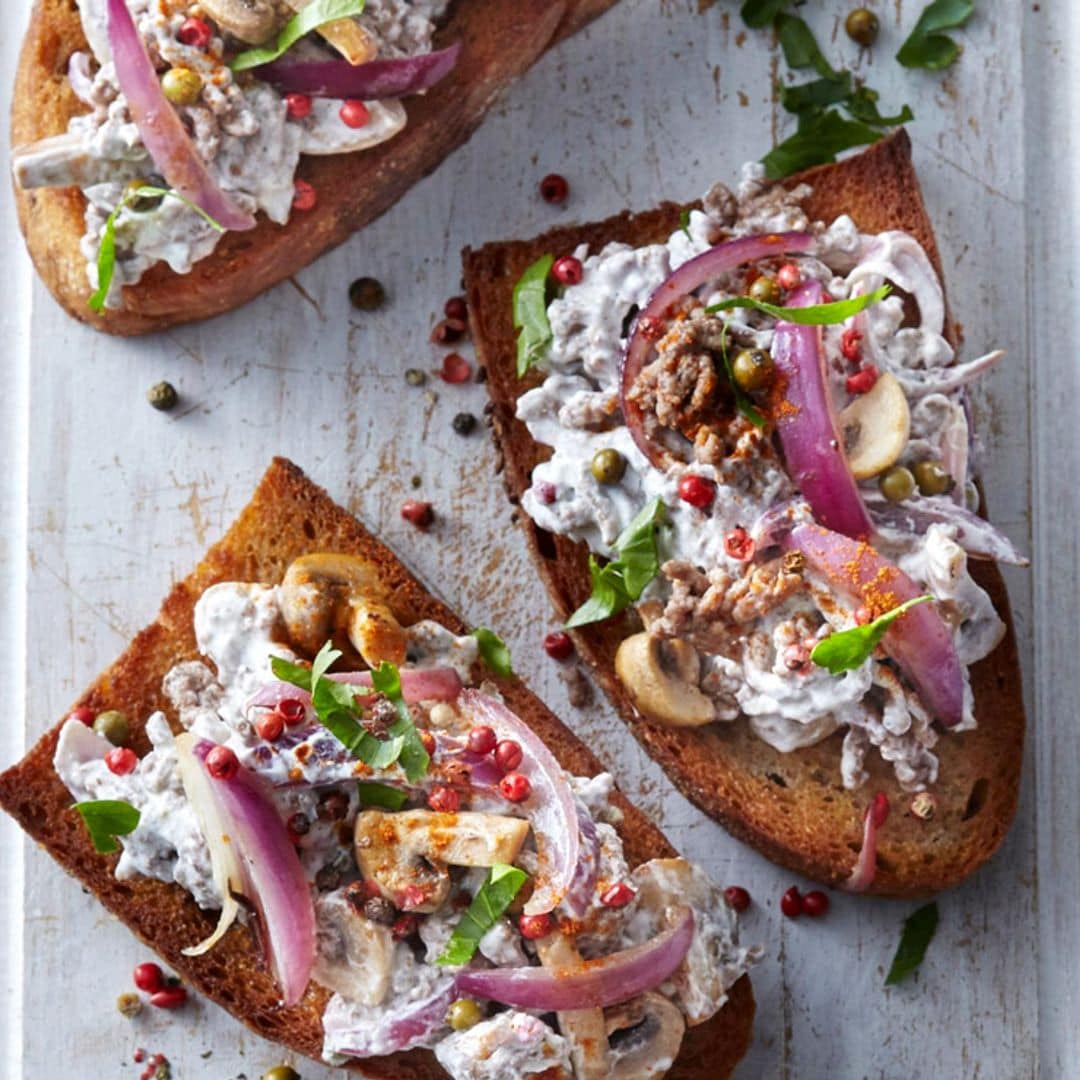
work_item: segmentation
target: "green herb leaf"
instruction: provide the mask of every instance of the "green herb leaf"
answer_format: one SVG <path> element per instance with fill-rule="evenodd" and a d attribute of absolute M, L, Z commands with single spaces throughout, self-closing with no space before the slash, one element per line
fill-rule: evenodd
<path fill-rule="evenodd" d="M 958 57 L 963 48 L 942 31 L 960 28 L 965 24 L 974 12 L 974 0 L 935 0 L 926 7 L 912 31 L 899 50 L 896 59 L 905 67 L 940 70 L 950 66 Z"/>
<path fill-rule="evenodd" d="M 692 239 L 689 228 L 690 218 L 690 211 L 684 207 L 680 212 L 679 219 L 680 229 L 684 232 L 688 239 Z"/>
<path fill-rule="evenodd" d="M 725 320 L 721 333 L 721 356 L 725 371 L 739 412 L 756 427 L 761 428 L 766 425 L 766 418 L 756 407 L 750 397 L 737 383 L 727 346 L 728 324 Z"/>
<path fill-rule="evenodd" d="M 796 16 L 785 14 L 776 16 L 775 25 L 786 63 L 793 69 L 814 68 L 820 76 L 834 80 L 840 78 L 840 73 L 833 69 L 822 53 L 810 28 L 804 20 Z"/>
<path fill-rule="evenodd" d="M 778 179 L 815 165 L 835 162 L 837 153 L 854 147 L 873 143 L 881 139 L 881 133 L 864 122 L 844 119 L 835 109 L 830 109 L 801 123 L 799 130 L 764 156 L 762 162 L 770 179 Z"/>
<path fill-rule="evenodd" d="M 527 874 L 518 868 L 505 864 L 497 863 L 492 867 L 487 880 L 480 888 L 469 907 L 454 930 L 443 952 L 437 959 L 437 964 L 459 966 L 468 963 L 475 953 L 480 941 L 504 913 L 516 896 L 527 879 Z"/>
<path fill-rule="evenodd" d="M 471 631 L 471 635 L 478 641 L 480 658 L 488 668 L 497 675 L 506 676 L 512 675 L 511 656 L 509 648 L 501 638 L 493 631 L 484 627 L 478 627 Z"/>
<path fill-rule="evenodd" d="M 393 740 L 401 740 L 400 763 L 409 781 L 416 781 L 427 773 L 431 760 L 424 747 L 412 718 L 412 714 L 401 693 L 400 675 L 397 666 L 383 660 L 378 669 L 372 672 L 374 690 L 381 693 L 394 704 L 399 718 L 389 727 L 389 734 Z"/>
<path fill-rule="evenodd" d="M 819 666 L 827 668 L 833 676 L 859 667 L 873 652 L 893 622 L 914 606 L 934 599 L 929 593 L 909 600 L 866 624 L 834 633 L 819 642 L 811 653 L 811 660 Z"/>
<path fill-rule="evenodd" d="M 846 101 L 852 95 L 852 77 L 850 71 L 843 71 L 836 77 L 825 77 L 805 83 L 793 85 L 780 84 L 779 89 L 780 102 L 784 109 L 797 115 L 814 114 L 826 107 Z"/>
<path fill-rule="evenodd" d="M 939 914 L 936 902 L 932 902 L 920 908 L 905 920 L 902 935 L 885 981 L 886 986 L 896 985 L 919 967 L 936 930 L 939 920 Z"/>
<path fill-rule="evenodd" d="M 103 310 L 115 271 L 116 219 L 123 209 L 139 198 L 160 197 L 171 197 L 183 203 L 202 217 L 218 232 L 225 232 L 225 227 L 204 210 L 174 190 L 147 185 L 128 189 L 109 215 L 104 227 L 97 257 L 98 289 L 88 298 L 88 307 L 97 312 Z"/>
<path fill-rule="evenodd" d="M 364 0 L 314 0 L 286 22 L 272 47 L 249 49 L 235 56 L 228 66 L 234 71 L 241 71 L 268 63 L 278 58 L 304 36 L 326 23 L 359 15 L 364 10 Z"/>
<path fill-rule="evenodd" d="M 616 558 L 602 566 L 590 555 L 589 566 L 592 582 L 592 592 L 588 600 L 571 615 L 565 625 L 568 629 L 603 620 L 619 613 L 640 597 L 645 588 L 658 575 L 660 564 L 657 533 L 660 525 L 666 522 L 666 509 L 658 496 L 640 511 L 615 541 Z"/>
<path fill-rule="evenodd" d="M 790 0 L 745 0 L 740 10 L 740 15 L 747 26 L 753 28 L 761 28 L 772 24 L 774 20 L 789 4 Z"/>
<path fill-rule="evenodd" d="M 887 284 L 873 292 L 845 300 L 803 307 L 785 307 L 758 301 L 750 297 L 734 297 L 709 306 L 704 311 L 709 314 L 740 308 L 751 308 L 785 321 L 801 325 L 829 325 L 843 322 L 888 296 L 891 290 Z"/>
<path fill-rule="evenodd" d="M 855 119 L 874 126 L 890 127 L 909 122 L 914 118 L 912 111 L 905 103 L 900 112 L 892 116 L 882 116 L 877 104 L 880 97 L 879 93 L 865 86 L 858 88 L 844 103 L 844 108 Z"/>
<path fill-rule="evenodd" d="M 554 256 L 549 254 L 541 257 L 527 268 L 515 286 L 513 292 L 513 324 L 517 334 L 517 374 L 520 379 L 543 358 L 553 336 L 547 313 L 551 287 L 550 274 L 554 261 Z"/>
<path fill-rule="evenodd" d="M 407 792 L 389 785 L 373 781 L 361 781 L 357 784 L 360 805 L 365 808 L 374 807 L 398 812 L 405 804 L 409 797 Z"/>
<path fill-rule="evenodd" d="M 117 851 L 120 847 L 115 837 L 131 834 L 138 825 L 141 815 L 139 810 L 127 802 L 120 800 L 99 800 L 76 803 L 73 807 L 82 816 L 96 851 L 105 854 Z"/>
<path fill-rule="evenodd" d="M 326 670 L 342 655 L 328 641 L 319 651 L 310 669 L 276 657 L 271 657 L 271 668 L 276 677 L 311 692 L 313 707 L 320 722 L 355 756 L 373 768 L 384 769 L 399 762 L 408 779 L 414 781 L 426 774 L 430 761 L 401 694 L 399 673 L 394 665 L 384 662 L 371 674 L 375 693 L 381 693 L 394 704 L 399 718 L 389 727 L 387 739 L 380 739 L 366 730 L 359 721 L 360 712 L 356 702 L 357 688 L 325 677 Z"/>

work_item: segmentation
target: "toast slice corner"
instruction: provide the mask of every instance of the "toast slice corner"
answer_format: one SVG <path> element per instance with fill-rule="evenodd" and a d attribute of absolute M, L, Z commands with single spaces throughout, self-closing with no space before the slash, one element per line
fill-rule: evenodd
<path fill-rule="evenodd" d="M 114 335 L 137 335 L 228 312 L 293 274 L 382 214 L 416 182 L 436 168 L 445 156 L 468 139 L 498 95 L 534 63 L 550 44 L 569 36 L 613 5 L 613 0 L 454 0 L 447 23 L 436 34 L 437 47 L 459 41 L 463 47 L 457 67 L 428 94 L 407 99 L 408 125 L 398 136 L 369 150 L 353 154 L 303 158 L 297 174 L 313 184 L 320 197 L 313 210 L 292 213 L 287 224 L 279 227 L 261 215 L 254 230 L 226 235 L 211 255 L 197 262 L 189 274 L 176 274 L 163 263 L 155 264 L 136 285 L 123 288 L 122 308 L 96 313 L 87 304 L 91 290 L 79 244 L 84 231 L 85 198 L 78 189 L 14 190 L 18 219 L 36 270 L 57 301 L 75 318 Z M 17 68 L 11 114 L 11 144 L 17 146 L 66 131 L 69 118 L 87 110 L 71 90 L 65 74 L 71 53 L 87 47 L 76 5 L 68 0 L 36 0 Z"/>
<path fill-rule="evenodd" d="M 211 548 L 194 571 L 172 588 L 155 622 L 140 632 L 117 661 L 75 702 L 98 711 L 115 707 L 127 712 L 132 722 L 132 746 L 141 754 L 149 749 L 144 718 L 159 708 L 176 721 L 161 689 L 162 678 L 174 664 L 197 657 L 192 619 L 195 602 L 208 586 L 222 580 L 279 583 L 289 563 L 302 553 L 323 550 L 359 555 L 376 566 L 404 622 L 433 618 L 460 635 L 468 630 L 463 622 L 413 577 L 395 556 L 291 462 L 277 457 L 225 537 Z M 284 1008 L 249 929 L 235 925 L 207 955 L 189 958 L 180 950 L 207 937 L 216 922 L 179 886 L 143 878 L 119 882 L 112 873 L 118 856 L 97 854 L 79 817 L 70 811 L 72 798 L 51 765 L 62 720 L 42 737 L 21 762 L 0 775 L 0 804 L 25 830 L 189 984 L 262 1036 L 319 1060 L 323 1040 L 321 1016 L 330 992 L 312 982 L 299 1005 Z M 733 985 L 727 1003 L 710 1021 L 687 1030 L 681 1054 L 669 1076 L 681 1080 L 711 1080 L 728 1077 L 749 1046 L 755 1004 L 748 976 Z M 599 761 L 517 678 L 496 678 L 508 706 L 531 725 L 566 769 L 590 775 L 603 769 Z M 625 818 L 619 828 L 629 865 L 675 853 L 659 829 L 618 791 L 613 795 Z M 384 1080 L 434 1080 L 447 1076 L 429 1050 L 416 1050 L 354 1063 L 350 1068 Z"/>
<path fill-rule="evenodd" d="M 1008 630 L 1001 646 L 971 670 L 979 727 L 971 733 L 944 735 L 935 748 L 941 763 L 935 819 L 920 821 L 908 809 L 910 801 L 880 758 L 868 756 L 869 781 L 855 793 L 843 788 L 839 772 L 841 731 L 814 747 L 783 755 L 755 737 L 742 721 L 693 729 L 669 727 L 639 715 L 614 673 L 615 651 L 632 626 L 626 616 L 572 631 L 579 651 L 632 732 L 690 800 L 773 861 L 832 886 L 848 877 L 861 844 L 863 811 L 875 791 L 887 792 L 894 811 L 878 839 L 878 869 L 870 892 L 893 897 L 932 894 L 955 885 L 988 859 L 1000 845 L 1016 812 L 1025 725 L 1015 633 L 1001 571 L 992 563 L 975 563 L 972 576 L 989 593 Z M 678 226 L 682 207 L 668 202 L 650 211 L 620 214 L 599 223 L 560 227 L 532 240 L 495 243 L 462 253 L 473 337 L 491 396 L 492 426 L 507 493 L 515 506 L 531 481 L 532 468 L 549 455 L 515 416 L 517 397 L 541 380 L 538 372 L 517 380 L 511 306 L 513 287 L 523 270 L 545 252 L 563 253 L 584 242 L 595 252 L 613 240 L 635 245 L 664 241 Z M 785 184 L 812 184 L 812 193 L 804 204 L 811 218 L 829 221 L 846 212 L 864 232 L 903 229 L 920 241 L 941 277 L 940 257 L 911 158 L 910 139 L 902 129 L 854 157 L 789 178 Z M 567 618 L 591 593 L 587 546 L 543 530 L 520 512 L 531 556 L 561 618 Z"/>

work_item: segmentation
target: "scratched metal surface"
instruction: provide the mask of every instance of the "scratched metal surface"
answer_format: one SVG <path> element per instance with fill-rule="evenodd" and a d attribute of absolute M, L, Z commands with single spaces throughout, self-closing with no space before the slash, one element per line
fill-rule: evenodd
<path fill-rule="evenodd" d="M 872 57 L 860 58 L 838 27 L 847 3 L 818 4 L 810 15 L 829 52 L 869 78 L 888 106 L 911 102 L 916 159 L 942 250 L 952 299 L 972 355 L 999 344 L 1010 357 L 978 395 L 987 489 L 996 521 L 1039 560 L 1036 572 L 1009 574 L 1032 723 L 1019 817 L 1001 853 L 969 882 L 941 899 L 942 926 L 918 977 L 898 990 L 881 987 L 902 919 L 915 905 L 837 897 L 826 921 L 791 923 L 778 916 L 777 897 L 794 880 L 724 834 L 677 795 L 601 700 L 571 715 L 557 667 L 536 648 L 552 621 L 493 473 L 493 450 L 481 430 L 465 439 L 450 431 L 455 412 L 483 408 L 482 386 L 406 388 L 405 367 L 435 368 L 441 354 L 426 338 L 443 300 L 456 291 L 461 246 L 695 194 L 765 150 L 786 123 L 769 90 L 778 59 L 764 36 L 741 34 L 733 2 L 624 0 L 610 15 L 542 61 L 497 107 L 475 139 L 362 235 L 239 313 L 141 341 L 108 340 L 69 321 L 30 275 L 3 191 L 4 340 L 9 354 L 0 414 L 3 613 L 0 648 L 8 658 L 4 762 L 57 718 L 76 693 L 152 617 L 165 590 L 226 527 L 274 452 L 289 455 L 393 545 L 413 569 L 470 621 L 498 627 L 532 685 L 607 759 L 625 789 L 722 883 L 744 883 L 758 901 L 743 922 L 745 938 L 764 942 L 768 956 L 753 975 L 758 1008 L 754 1043 L 740 1077 L 1012 1077 L 1077 1075 L 1076 908 L 1078 736 L 1075 477 L 1080 466 L 1076 419 L 1080 372 L 1060 330 L 1076 299 L 1075 84 L 1069 69 L 1080 17 L 1069 0 L 1027 4 L 985 0 L 966 33 L 963 60 L 945 77 L 903 71 L 890 58 L 922 4 L 877 0 L 883 38 Z M 134 1046 L 167 1052 L 177 1077 L 258 1077 L 283 1055 L 202 1001 L 175 1015 L 122 1020 L 111 1004 L 146 951 L 4 821 L 1 839 L 4 1075 L 42 1078 L 135 1076 Z M 362 316 L 348 309 L 346 283 L 365 272 L 384 280 L 392 300 L 380 313 Z M 414 475 L 439 514 L 439 526 L 422 537 L 397 516 Z M 553 168 L 569 176 L 574 194 L 563 211 L 534 198 L 536 178 Z M 164 376 L 180 389 L 183 406 L 166 416 L 144 405 L 145 388 Z M 17 35 L 4 35 L 0 82 L 9 87 Z M 333 1074 L 304 1061 L 305 1080 Z"/>

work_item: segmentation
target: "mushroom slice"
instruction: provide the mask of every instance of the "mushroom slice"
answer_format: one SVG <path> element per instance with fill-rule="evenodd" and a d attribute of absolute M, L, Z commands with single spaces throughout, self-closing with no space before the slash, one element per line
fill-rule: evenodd
<path fill-rule="evenodd" d="M 660 993 L 651 992 L 605 1011 L 605 1017 L 608 1042 L 608 1076 L 613 1080 L 647 1080 L 664 1075 L 672 1066 L 679 1053 L 686 1025 L 679 1008 Z"/>
<path fill-rule="evenodd" d="M 378 44 L 365 28 L 352 17 L 347 17 L 323 24 L 317 30 L 321 37 L 330 44 L 352 65 L 358 65 L 374 59 L 378 52 Z M 297 13 L 307 6 L 311 0 L 286 0 L 287 6 Z"/>
<path fill-rule="evenodd" d="M 512 863 L 519 853 L 530 826 L 525 819 L 477 812 L 442 813 L 424 810 L 386 813 L 370 809 L 357 815 L 354 836 L 356 860 L 365 877 L 374 881 L 382 894 L 396 904 L 418 912 L 436 911 L 449 895 L 450 881 L 447 866 L 489 867 L 497 863 Z"/>
<path fill-rule="evenodd" d="M 568 1042 L 570 1055 L 576 1080 L 604 1080 L 608 1072 L 607 1045 L 604 1010 L 597 1008 L 556 1012 L 560 1033 Z M 563 933 L 554 933 L 536 941 L 537 954 L 543 966 L 558 972 L 567 972 L 582 966 L 583 960 L 572 940 Z"/>
<path fill-rule="evenodd" d="M 675 726 L 700 726 L 716 720 L 715 705 L 697 686 L 700 673 L 700 663 L 696 651 L 686 642 L 678 640 L 665 642 L 652 638 L 646 631 L 625 639 L 619 646 L 615 661 L 616 673 L 633 698 L 635 706 L 644 714 L 655 720 Z"/>
<path fill-rule="evenodd" d="M 383 604 L 376 601 L 357 600 L 351 603 L 347 632 L 351 642 L 365 662 L 372 668 L 377 668 L 383 660 L 400 667 L 405 662 L 408 637 L 391 611 Z"/>
<path fill-rule="evenodd" d="M 859 396 L 840 412 L 838 420 L 849 468 L 856 479 L 861 480 L 876 476 L 896 463 L 907 445 L 910 434 L 910 412 L 906 396 L 900 383 L 890 372 L 880 374 L 872 389 Z"/>
<path fill-rule="evenodd" d="M 362 917 L 340 892 L 325 894 L 316 904 L 318 935 L 318 953 L 311 977 L 348 1001 L 375 1007 L 384 1001 L 390 988 L 395 943 L 390 928 Z"/>
<path fill-rule="evenodd" d="M 274 4 L 266 0 L 201 0 L 202 8 L 218 26 L 234 37 L 248 44 L 260 45 L 267 41 L 279 28 L 281 22 Z"/>
<path fill-rule="evenodd" d="M 121 182 L 134 179 L 147 170 L 148 160 L 144 155 L 135 160 L 104 158 L 92 154 L 81 134 L 70 132 L 49 137 L 14 148 L 12 154 L 12 170 L 16 184 L 23 190 L 47 187 L 89 186 L 107 182 Z"/>

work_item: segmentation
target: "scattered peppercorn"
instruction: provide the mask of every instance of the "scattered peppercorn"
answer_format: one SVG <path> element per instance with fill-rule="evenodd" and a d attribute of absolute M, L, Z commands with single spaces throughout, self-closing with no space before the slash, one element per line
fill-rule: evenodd
<path fill-rule="evenodd" d="M 187 989 L 181 985 L 165 987 L 151 995 L 150 1004 L 157 1008 L 170 1009 L 180 1007 L 187 1001 Z"/>
<path fill-rule="evenodd" d="M 430 527 L 434 520 L 434 514 L 431 502 L 408 499 L 402 504 L 401 516 L 422 531 Z"/>
<path fill-rule="evenodd" d="M 780 905 L 782 913 L 789 918 L 797 918 L 802 912 L 801 895 L 798 887 L 793 885 L 789 889 L 785 891 L 781 898 Z"/>
<path fill-rule="evenodd" d="M 775 366 L 770 351 L 759 348 L 746 348 L 738 351 L 732 361 L 732 376 L 736 385 L 747 394 L 764 389 L 772 382 Z"/>
<path fill-rule="evenodd" d="M 558 283 L 565 285 L 577 285 L 583 280 L 583 267 L 581 261 L 576 256 L 568 255 L 561 257 L 555 261 L 552 267 L 552 275 Z"/>
<path fill-rule="evenodd" d="M 543 177 L 539 184 L 539 191 L 542 198 L 550 204 L 561 204 L 567 199 L 569 192 L 568 181 L 561 175 L 552 173 Z"/>
<path fill-rule="evenodd" d="M 283 1064 L 272 1068 L 263 1075 L 261 1080 L 301 1080 L 301 1076 L 296 1070 L 289 1066 Z"/>
<path fill-rule="evenodd" d="M 845 21 L 845 29 L 849 37 L 858 44 L 865 47 L 871 46 L 876 40 L 879 30 L 879 20 L 873 12 L 863 6 L 853 10 L 849 13 Z"/>
<path fill-rule="evenodd" d="M 451 384 L 459 384 L 468 380 L 471 374 L 471 367 L 468 361 L 458 353 L 452 352 L 444 357 L 440 375 L 444 382 Z"/>
<path fill-rule="evenodd" d="M 876 365 L 866 364 L 856 373 L 848 377 L 845 382 L 847 393 L 859 395 L 869 392 L 876 384 L 879 374 Z"/>
<path fill-rule="evenodd" d="M 748 291 L 749 297 L 760 303 L 775 305 L 779 304 L 782 299 L 781 289 L 776 280 L 766 275 L 759 275 L 751 284 Z"/>
<path fill-rule="evenodd" d="M 462 436 L 467 436 L 475 429 L 477 421 L 473 414 L 466 412 L 462 412 L 455 415 L 452 422 L 452 426 L 455 433 Z"/>
<path fill-rule="evenodd" d="M 370 122 L 370 112 L 362 100 L 350 99 L 343 102 L 339 110 L 339 117 L 346 126 L 355 129 L 362 128 Z"/>
<path fill-rule="evenodd" d="M 460 795 L 454 788 L 445 785 L 435 784 L 432 789 L 427 800 L 429 808 L 436 812 L 447 813 L 456 813 L 460 807 Z"/>
<path fill-rule="evenodd" d="M 499 790 L 501 795 L 510 802 L 519 803 L 528 799 L 532 792 L 531 783 L 527 777 L 520 773 L 510 772 L 503 776 L 499 783 Z"/>
<path fill-rule="evenodd" d="M 408 385 L 414 387 L 419 387 L 425 385 L 427 378 L 426 373 L 420 369 L 416 368 L 410 368 L 405 371 L 405 380 Z"/>
<path fill-rule="evenodd" d="M 313 105 L 312 99 L 309 95 L 301 93 L 287 93 L 284 98 L 288 118 L 297 120 L 306 118 L 311 113 Z"/>
<path fill-rule="evenodd" d="M 392 926 L 392 937 L 396 940 L 403 940 L 411 936 L 416 932 L 418 925 L 418 919 L 416 915 L 406 913 L 397 917 Z"/>
<path fill-rule="evenodd" d="M 102 735 L 115 746 L 120 746 L 128 741 L 130 732 L 128 719 L 124 713 L 118 710 L 107 710 L 98 714 L 93 721 L 93 729 L 97 734 Z"/>
<path fill-rule="evenodd" d="M 476 754 L 483 755 L 491 753 L 497 745 L 497 735 L 492 727 L 485 725 L 477 725 L 470 729 L 467 736 L 467 746 L 469 751 Z"/>
<path fill-rule="evenodd" d="M 510 772 L 518 767 L 523 759 L 523 753 L 520 745 L 516 740 L 508 739 L 499 742 L 495 749 L 495 762 L 503 772 Z"/>
<path fill-rule="evenodd" d="M 574 652 L 574 642 L 565 631 L 554 631 L 544 638 L 543 645 L 545 652 L 552 658 L 560 661 L 568 659 Z"/>
<path fill-rule="evenodd" d="M 815 890 L 803 895 L 800 899 L 800 907 L 803 914 L 812 917 L 820 917 L 825 915 L 829 908 L 829 898 L 823 891 Z"/>
<path fill-rule="evenodd" d="M 519 930 L 523 937 L 530 940 L 535 940 L 547 936 L 553 928 L 553 921 L 550 914 L 528 915 L 522 914 L 519 918 Z"/>
<path fill-rule="evenodd" d="M 128 775 L 136 770 L 138 763 L 138 757 L 132 750 L 126 747 L 115 747 L 106 753 L 104 760 L 106 766 L 111 773 L 118 776 Z"/>
<path fill-rule="evenodd" d="M 845 359 L 854 364 L 859 364 L 862 358 L 861 341 L 863 336 L 862 332 L 854 328 L 847 328 L 841 336 L 841 352 Z"/>
<path fill-rule="evenodd" d="M 79 706 L 72 710 L 68 715 L 67 719 L 76 721 L 84 725 L 89 727 L 93 725 L 95 718 L 93 710 L 85 706 Z"/>
<path fill-rule="evenodd" d="M 349 298 L 353 307 L 359 310 L 368 311 L 376 310 L 385 302 L 386 294 L 384 286 L 376 278 L 365 276 L 354 280 L 349 287 Z"/>
<path fill-rule="evenodd" d="M 938 460 L 925 460 L 915 464 L 913 471 L 920 493 L 927 496 L 943 495 L 951 491 L 955 483 L 952 476 Z"/>
<path fill-rule="evenodd" d="M 801 282 L 801 273 L 799 267 L 793 263 L 788 263 L 781 266 L 777 272 L 776 279 L 779 285 L 786 291 L 790 291 L 798 287 Z"/>
<path fill-rule="evenodd" d="M 447 300 L 444 306 L 444 315 L 448 318 L 465 322 L 467 319 L 468 308 L 466 299 L 462 296 L 455 296 Z"/>
<path fill-rule="evenodd" d="M 211 27 L 203 20 L 196 17 L 188 17 L 181 25 L 177 33 L 177 39 L 183 44 L 204 50 L 209 44 L 212 37 Z"/>
<path fill-rule="evenodd" d="M 303 701 L 296 698 L 287 698 L 280 701 L 276 706 L 276 710 L 283 718 L 287 726 L 294 726 L 306 719 L 307 709 Z"/>
<path fill-rule="evenodd" d="M 194 104 L 199 98 L 202 92 L 203 82 L 199 74 L 190 68 L 180 67 L 174 67 L 166 71 L 161 78 L 161 88 L 167 100 L 176 105 L 185 106 Z"/>
<path fill-rule="evenodd" d="M 743 526 L 738 526 L 724 535 L 724 546 L 726 554 L 731 558 L 743 562 L 748 562 L 753 559 L 756 551 L 756 544 Z"/>
<path fill-rule="evenodd" d="M 133 980 L 136 987 L 147 993 L 154 993 L 164 986 L 164 976 L 160 966 L 152 962 L 145 962 L 136 966 L 133 973 Z"/>
<path fill-rule="evenodd" d="M 213 747 L 207 754 L 205 760 L 205 769 L 211 777 L 218 780 L 228 780 L 234 777 L 239 769 L 239 761 L 235 752 L 230 747 L 219 745 Z"/>
<path fill-rule="evenodd" d="M 255 722 L 256 731 L 261 738 L 269 742 L 275 742 L 283 735 L 285 727 L 285 719 L 276 709 L 262 714 Z"/>
<path fill-rule="evenodd" d="M 724 891 L 726 901 L 731 908 L 737 912 L 745 911 L 751 905 L 751 898 L 749 893 L 745 888 L 737 886 L 729 886 Z"/>
<path fill-rule="evenodd" d="M 362 913 L 368 920 L 379 925 L 392 926 L 398 917 L 396 908 L 389 900 L 381 896 L 367 898 L 362 905 Z"/>
<path fill-rule="evenodd" d="M 461 340 L 465 333 L 467 325 L 463 319 L 445 318 L 436 324 L 431 334 L 431 341 L 436 344 L 444 345 L 453 344 Z"/>
<path fill-rule="evenodd" d="M 879 478 L 879 488 L 883 496 L 890 502 L 901 502 L 913 495 L 916 488 L 915 478 L 911 471 L 902 466 L 896 466 Z"/>
<path fill-rule="evenodd" d="M 925 821 L 932 820 L 936 812 L 937 800 L 933 794 L 925 790 L 916 794 L 912 800 L 910 808 L 913 815 L 919 819 Z"/>
<path fill-rule="evenodd" d="M 141 1000 L 137 994 L 132 992 L 126 992 L 119 995 L 116 1000 L 117 1009 L 124 1016 L 129 1019 L 136 1017 L 141 1013 L 143 1005 Z"/>
<path fill-rule="evenodd" d="M 152 407 L 159 411 L 170 411 L 178 404 L 178 393 L 172 384 L 166 381 L 162 381 L 153 385 L 147 392 L 147 400 Z"/>
<path fill-rule="evenodd" d="M 484 1016 L 482 1008 L 476 1001 L 466 998 L 460 998 L 452 1003 L 448 1008 L 446 1020 L 448 1025 L 455 1031 L 466 1030 L 474 1026 L 482 1020 Z"/>
<path fill-rule="evenodd" d="M 292 204 L 293 208 L 300 211 L 308 211 L 314 208 L 317 203 L 318 199 L 316 190 L 312 184 L 305 180 L 296 177 L 294 181 L 294 194 Z"/>
<path fill-rule="evenodd" d="M 422 478 L 418 475 L 413 475 L 410 479 L 410 484 L 413 489 L 419 489 L 422 485 Z"/>

